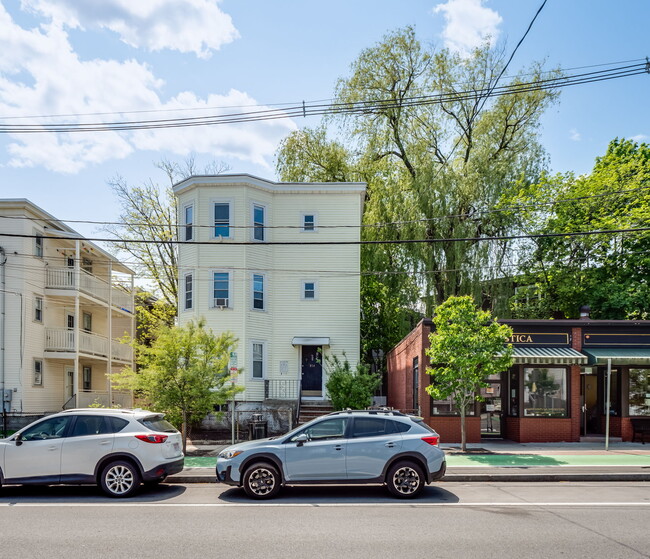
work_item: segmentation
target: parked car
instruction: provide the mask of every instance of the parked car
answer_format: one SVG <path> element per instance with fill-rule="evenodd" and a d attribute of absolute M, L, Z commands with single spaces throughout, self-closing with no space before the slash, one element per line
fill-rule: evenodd
<path fill-rule="evenodd" d="M 248 496 L 255 499 L 266 499 L 276 496 L 282 486 L 304 484 L 385 484 L 392 495 L 399 498 L 412 498 L 417 496 L 426 484 L 443 477 L 446 469 L 445 453 L 438 447 L 439 435 L 418 417 L 403 414 L 399 412 L 378 410 L 355 411 L 348 410 L 329 414 L 313 420 L 282 436 L 246 442 L 229 446 L 218 455 L 216 469 L 217 481 L 234 486 L 242 487 Z"/>
<path fill-rule="evenodd" d="M 153 484 L 163 481 L 167 476 L 182 471 L 184 463 L 180 433 L 159 413 L 137 410 L 87 408 L 68 410 L 44 417 L 25 427 L 6 439 L 0 439 L 0 485 L 19 484 L 96 484 L 110 497 L 128 497 L 135 493 L 142 482 Z"/>

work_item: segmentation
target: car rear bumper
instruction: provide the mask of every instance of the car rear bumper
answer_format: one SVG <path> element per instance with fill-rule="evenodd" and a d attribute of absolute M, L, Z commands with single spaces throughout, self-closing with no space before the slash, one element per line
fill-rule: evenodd
<path fill-rule="evenodd" d="M 439 470 L 435 472 L 429 472 L 429 476 L 428 483 L 442 479 L 444 477 L 446 470 L 446 460 L 443 460 Z"/>
<path fill-rule="evenodd" d="M 181 458 L 175 461 L 161 464 L 143 473 L 143 481 L 154 481 L 161 480 L 171 475 L 181 472 L 184 467 L 184 458 Z"/>

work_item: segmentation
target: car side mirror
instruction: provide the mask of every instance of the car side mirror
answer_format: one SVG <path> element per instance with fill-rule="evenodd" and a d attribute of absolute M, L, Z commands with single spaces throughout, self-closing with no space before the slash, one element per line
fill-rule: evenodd
<path fill-rule="evenodd" d="M 309 441 L 309 437 L 306 433 L 302 433 L 296 437 L 295 441 L 297 444 L 297 446 L 303 446 L 305 442 Z"/>
<path fill-rule="evenodd" d="M 16 446 L 18 446 L 22 445 L 23 441 L 22 435 L 21 434 L 17 434 L 14 439 L 16 443 Z"/>

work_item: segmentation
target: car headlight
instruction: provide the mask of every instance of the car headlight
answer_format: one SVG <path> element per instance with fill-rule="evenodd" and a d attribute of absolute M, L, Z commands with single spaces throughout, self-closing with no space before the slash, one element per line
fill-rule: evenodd
<path fill-rule="evenodd" d="M 230 459 L 235 457 L 239 455 L 244 451 L 240 450 L 232 449 L 234 450 L 225 450 L 219 453 L 218 458 L 226 459 Z"/>

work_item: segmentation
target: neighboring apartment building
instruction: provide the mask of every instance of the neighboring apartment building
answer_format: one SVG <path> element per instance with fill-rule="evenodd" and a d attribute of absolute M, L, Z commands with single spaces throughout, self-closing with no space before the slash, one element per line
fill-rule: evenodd
<path fill-rule="evenodd" d="M 272 406 L 271 401 L 327 400 L 325 356 L 332 354 L 342 357 L 343 352 L 353 366 L 359 361 L 360 317 L 360 228 L 365 191 L 364 183 L 276 183 L 248 175 L 193 176 L 174 186 L 179 212 L 179 320 L 181 325 L 204 316 L 214 333 L 231 331 L 239 341 L 237 350 L 231 357 L 231 367 L 238 370 L 238 383 L 246 390 L 236 396 L 239 401 Z"/>
<path fill-rule="evenodd" d="M 0 394 L 3 398 L 3 423 L 0 428 L 16 428 L 34 417 L 66 408 L 94 405 L 132 407 L 132 393 L 112 390 L 108 375 L 133 364 L 133 352 L 131 346 L 120 343 L 119 339 L 134 332 L 133 272 L 109 254 L 37 206 L 25 199 L 0 199 Z"/>

